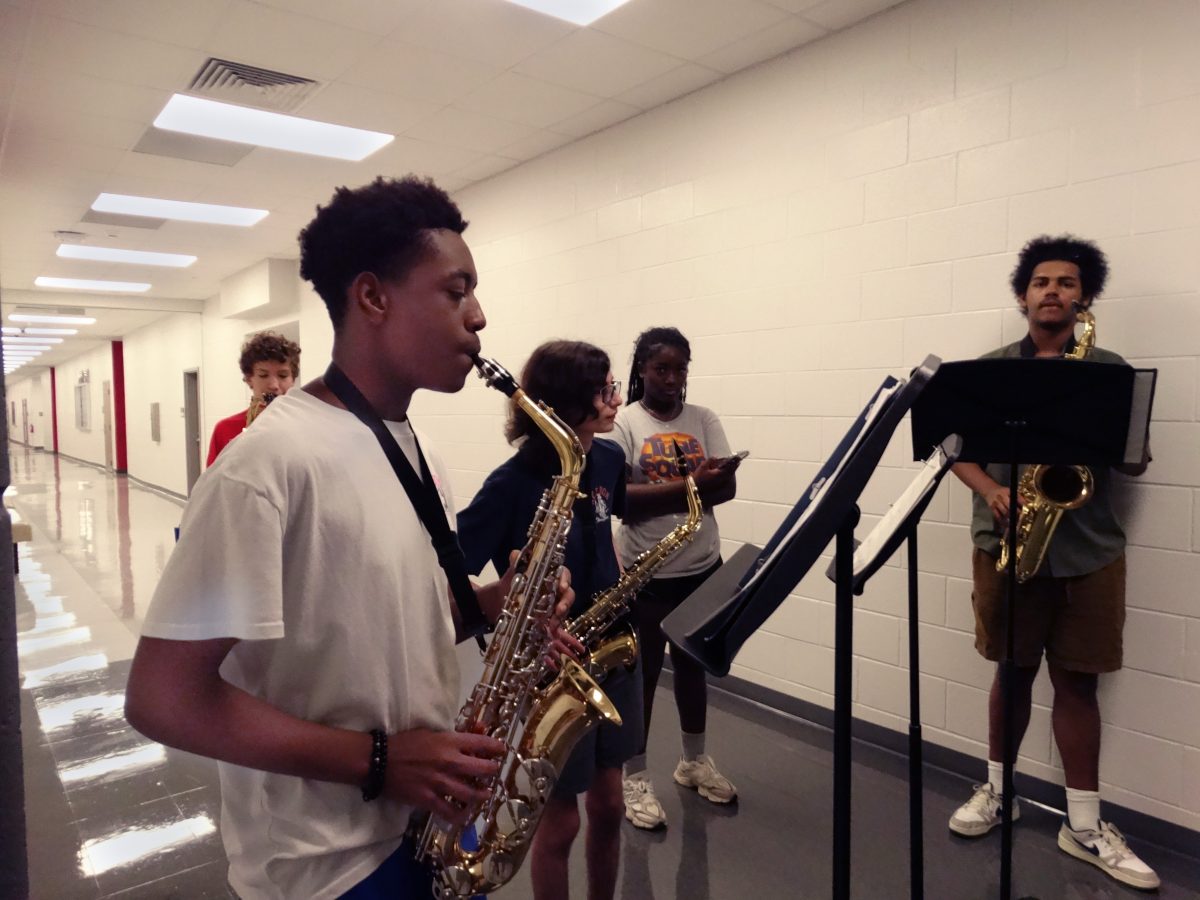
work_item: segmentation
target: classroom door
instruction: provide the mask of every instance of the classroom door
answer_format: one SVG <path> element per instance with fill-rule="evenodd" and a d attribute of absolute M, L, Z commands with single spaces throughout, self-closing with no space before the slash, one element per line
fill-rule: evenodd
<path fill-rule="evenodd" d="M 102 405 L 105 459 L 105 466 L 107 470 L 112 471 L 114 467 L 113 462 L 113 426 L 112 403 L 112 392 L 111 381 L 104 380 L 102 391 Z"/>
<path fill-rule="evenodd" d="M 198 379 L 198 370 L 184 371 L 184 394 L 185 446 L 187 473 L 187 492 L 189 496 L 195 483 L 201 472 L 201 442 L 199 412 Z"/>

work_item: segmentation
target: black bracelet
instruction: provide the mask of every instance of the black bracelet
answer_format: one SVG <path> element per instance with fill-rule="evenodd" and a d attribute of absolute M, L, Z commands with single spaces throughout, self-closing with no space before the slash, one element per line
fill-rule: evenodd
<path fill-rule="evenodd" d="M 372 739 L 372 746 L 368 772 L 366 780 L 362 788 L 362 797 L 365 803 L 374 800 L 382 794 L 386 779 L 387 745 L 388 739 L 386 733 L 379 729 L 374 729 L 370 732 Z"/>

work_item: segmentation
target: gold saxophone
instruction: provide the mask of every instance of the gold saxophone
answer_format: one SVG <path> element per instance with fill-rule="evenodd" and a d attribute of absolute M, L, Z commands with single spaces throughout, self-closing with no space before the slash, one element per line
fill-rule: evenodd
<path fill-rule="evenodd" d="M 264 393 L 259 399 L 252 399 L 247 411 L 246 420 L 247 428 L 265 409 L 277 396 L 275 393 Z"/>
<path fill-rule="evenodd" d="M 1022 583 L 1031 579 L 1042 566 L 1052 537 L 1065 511 L 1079 508 L 1091 499 L 1094 489 L 1093 475 L 1087 467 L 1076 465 L 1051 465 L 1035 464 L 1027 467 L 1019 479 L 1017 491 L 1021 501 L 1015 537 L 1017 580 Z M 1083 323 L 1083 331 L 1074 349 L 1063 357 L 1070 359 L 1085 359 L 1093 349 L 1095 342 L 1095 317 L 1085 309 L 1077 309 L 1075 321 Z M 1008 563 L 1008 540 L 1001 543 L 1001 555 L 996 565 L 996 571 L 1004 571 Z"/>
<path fill-rule="evenodd" d="M 626 612 L 633 597 L 671 557 L 694 539 L 701 526 L 703 510 L 698 490 L 692 477 L 689 473 L 686 477 L 688 513 L 686 518 L 653 547 L 639 555 L 615 584 L 597 595 L 588 609 L 567 624 L 566 630 L 584 645 L 587 655 L 583 662 L 588 673 L 599 680 L 620 666 L 630 668 L 635 664 L 638 652 L 637 637 L 631 628 L 626 627 L 611 635 L 612 627 Z M 677 447 L 677 458 L 683 459 Z"/>
<path fill-rule="evenodd" d="M 506 370 L 494 362 L 476 358 L 476 366 L 487 384 L 511 397 L 548 438 L 558 454 L 562 472 L 546 490 L 515 566 L 515 573 L 484 660 L 483 673 L 458 715 L 455 728 L 458 732 L 487 734 L 507 744 L 498 774 L 482 785 L 491 791 L 488 799 L 471 807 L 469 823 L 477 828 L 477 840 L 463 840 L 467 828 L 430 816 L 419 840 L 417 857 L 431 862 L 435 875 L 434 896 L 441 900 L 453 900 L 494 891 L 508 882 L 521 865 L 558 774 L 579 737 L 604 720 L 620 725 L 621 719 L 614 706 L 587 672 L 572 660 L 563 660 L 560 677 L 547 687 L 539 687 L 550 642 L 549 625 L 556 603 L 556 589 L 586 456 L 576 435 L 546 404 L 529 399 Z"/>

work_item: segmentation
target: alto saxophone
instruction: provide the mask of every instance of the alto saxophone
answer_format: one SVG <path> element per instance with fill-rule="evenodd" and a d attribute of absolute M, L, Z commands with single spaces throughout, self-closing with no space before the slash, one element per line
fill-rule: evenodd
<path fill-rule="evenodd" d="M 263 394 L 260 399 L 256 400 L 252 398 L 251 402 L 247 410 L 246 419 L 247 428 L 265 409 L 277 396 L 277 394 L 269 392 Z"/>
<path fill-rule="evenodd" d="M 546 405 L 528 398 L 505 369 L 492 361 L 476 358 L 475 364 L 486 383 L 511 397 L 548 438 L 558 454 L 562 472 L 546 490 L 515 565 L 515 573 L 484 660 L 483 672 L 457 717 L 455 731 L 491 735 L 507 745 L 497 774 L 484 783 L 491 796 L 470 808 L 469 824 L 476 826 L 477 839 L 466 837 L 467 828 L 430 815 L 418 844 L 417 858 L 430 861 L 435 875 L 434 896 L 441 900 L 452 900 L 497 890 L 514 876 L 528 850 L 543 809 L 564 762 L 578 738 L 604 720 L 620 724 L 620 715 L 592 678 L 576 662 L 564 660 L 560 676 L 547 691 L 539 687 L 550 642 L 549 625 L 556 603 L 556 589 L 586 456 L 575 433 Z"/>
<path fill-rule="evenodd" d="M 615 634 L 610 634 L 612 627 L 626 612 L 633 597 L 670 558 L 694 539 L 701 527 L 703 510 L 698 490 L 692 475 L 686 474 L 686 485 L 688 508 L 687 517 L 654 546 L 637 557 L 615 584 L 597 595 L 588 609 L 567 624 L 566 631 L 584 645 L 587 654 L 583 663 L 589 674 L 599 680 L 620 666 L 631 668 L 637 660 L 638 644 L 636 634 L 628 627 L 621 629 Z M 682 454 L 676 444 L 676 457 L 682 462 Z"/>
<path fill-rule="evenodd" d="M 1094 491 L 1094 478 L 1089 468 L 1077 465 L 1051 465 L 1035 464 L 1027 467 L 1021 475 L 1017 489 L 1022 504 L 1019 512 L 1015 537 L 1017 580 L 1022 583 L 1031 579 L 1042 566 L 1051 540 L 1064 512 L 1081 507 L 1090 500 Z M 1077 309 L 1075 321 L 1083 323 L 1084 328 L 1075 348 L 1063 358 L 1085 360 L 1095 345 L 1095 317 L 1086 309 Z M 1003 571 L 1008 565 L 1008 540 L 1003 540 L 1001 547 L 1001 555 L 996 565 L 996 571 Z"/>

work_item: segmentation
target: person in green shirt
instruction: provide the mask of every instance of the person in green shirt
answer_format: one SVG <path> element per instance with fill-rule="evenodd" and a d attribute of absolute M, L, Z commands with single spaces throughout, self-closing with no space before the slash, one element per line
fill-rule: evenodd
<path fill-rule="evenodd" d="M 1106 467 L 1092 467 L 1095 494 L 1082 507 L 1064 512 L 1042 566 L 1030 580 L 1018 586 L 1015 602 L 1013 703 L 1015 732 L 1014 748 L 1019 748 L 1030 718 L 1033 685 L 1044 654 L 1054 692 L 1052 715 L 1053 734 L 1061 755 L 1066 782 L 1067 816 L 1057 838 L 1063 852 L 1091 863 L 1118 881 L 1146 890 L 1159 886 L 1157 874 L 1134 854 L 1117 828 L 1100 819 L 1098 791 L 1101 721 L 1097 695 L 1098 675 L 1121 668 L 1125 601 L 1125 536 L 1111 503 L 1111 474 Z M 1104 287 L 1108 272 L 1106 257 L 1094 243 L 1067 235 L 1053 237 L 1042 235 L 1025 244 L 1010 282 L 1021 311 L 1028 321 L 1028 333 L 1021 340 L 984 355 L 991 358 L 1057 358 L 1075 349 L 1076 311 L 1089 309 Z M 1004 657 L 1006 573 L 996 571 L 1002 535 L 1009 519 L 1008 465 L 958 463 L 953 471 L 973 492 L 973 604 L 976 622 L 976 648 L 985 658 L 997 662 Z M 998 666 L 989 695 L 989 778 L 949 820 L 950 831 L 965 837 L 982 837 L 1001 822 L 1003 739 L 1003 707 Z M 1118 354 L 1095 347 L 1087 355 L 1088 361 L 1128 365 Z M 1142 475 L 1149 462 L 1148 450 L 1140 464 L 1113 467 L 1127 475 Z M 1014 797 L 1013 819 L 1020 817 Z"/>

